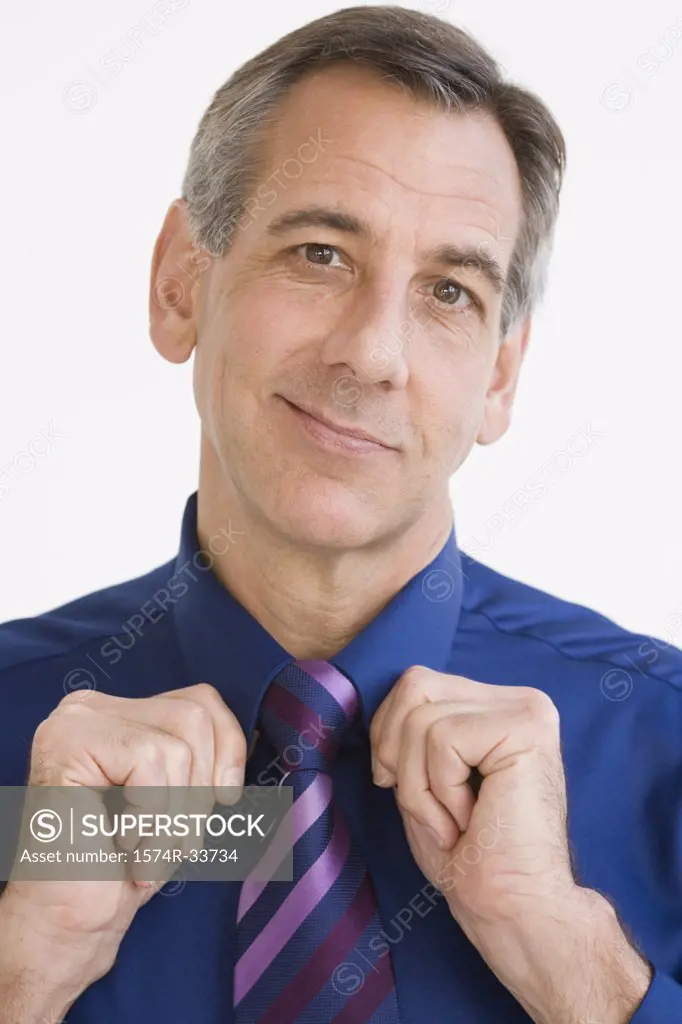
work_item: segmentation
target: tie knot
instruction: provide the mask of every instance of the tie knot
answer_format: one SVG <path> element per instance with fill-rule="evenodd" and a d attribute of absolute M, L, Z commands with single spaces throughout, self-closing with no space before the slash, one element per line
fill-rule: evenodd
<path fill-rule="evenodd" d="M 344 735 L 353 721 L 358 709 L 358 694 L 352 682 L 329 662 L 320 660 L 299 660 L 291 663 L 276 676 L 265 693 L 260 709 L 259 726 L 281 759 L 283 768 L 288 772 L 307 770 L 327 771 Z"/>

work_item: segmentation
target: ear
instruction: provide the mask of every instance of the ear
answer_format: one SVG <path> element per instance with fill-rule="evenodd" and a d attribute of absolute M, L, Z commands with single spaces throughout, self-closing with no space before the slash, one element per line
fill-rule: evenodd
<path fill-rule="evenodd" d="M 492 443 L 504 435 L 510 424 L 512 406 L 515 395 L 521 365 L 529 342 L 531 319 L 529 316 L 518 328 L 509 333 L 500 345 L 489 390 L 486 395 L 483 420 L 476 441 L 483 445 Z"/>
<path fill-rule="evenodd" d="M 203 254 L 193 245 L 188 226 L 185 200 L 177 199 L 170 204 L 153 251 L 151 272 L 149 310 L 151 339 L 158 352 L 171 363 L 183 363 L 190 357 L 196 343 L 196 325 L 201 272 L 210 262 L 209 254 Z"/>

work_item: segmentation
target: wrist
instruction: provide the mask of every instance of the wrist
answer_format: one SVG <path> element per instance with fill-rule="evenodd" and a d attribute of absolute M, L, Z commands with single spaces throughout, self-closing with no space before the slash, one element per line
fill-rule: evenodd
<path fill-rule="evenodd" d="M 617 914 L 608 900 L 596 891 L 577 886 L 574 891 L 560 901 L 539 905 L 533 915 L 507 921 L 495 936 L 496 958 L 502 966 L 499 970 L 492 964 L 493 970 L 537 1024 L 562 1024 L 584 1019 L 594 1019 L 606 1024 L 623 1024 L 630 1019 L 646 994 L 651 978 L 651 967 L 629 942 L 618 921 Z"/>
<path fill-rule="evenodd" d="M 111 966 L 108 956 L 104 957 L 93 939 L 66 932 L 52 926 L 49 921 L 36 917 L 21 898 L 7 890 L 0 899 L 0 1004 L 10 1024 L 15 1020 L 59 1022 L 79 995 Z"/>

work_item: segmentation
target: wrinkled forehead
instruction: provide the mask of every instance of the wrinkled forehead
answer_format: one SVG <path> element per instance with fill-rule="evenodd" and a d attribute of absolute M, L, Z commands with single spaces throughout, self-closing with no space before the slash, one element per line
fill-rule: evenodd
<path fill-rule="evenodd" d="M 487 111 L 448 112 L 424 100 L 416 99 L 395 83 L 383 81 L 379 73 L 347 62 L 316 70 L 294 85 L 282 102 L 267 130 L 262 154 L 261 175 L 270 188 L 272 214 L 299 203 L 304 195 L 317 201 L 329 201 L 338 189 L 361 205 L 379 232 L 403 221 L 424 230 L 462 222 L 482 229 L 511 251 L 520 224 L 522 211 L 521 183 L 514 154 L 498 122 Z"/>

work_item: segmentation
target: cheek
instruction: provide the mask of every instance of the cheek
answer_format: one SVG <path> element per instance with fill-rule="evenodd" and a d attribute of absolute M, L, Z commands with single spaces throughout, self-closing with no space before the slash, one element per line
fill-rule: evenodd
<path fill-rule="evenodd" d="M 240 393 L 248 388 L 250 382 L 258 379 L 260 365 L 267 360 L 267 350 L 272 327 L 268 325 L 268 317 L 261 308 L 249 313 L 241 304 L 226 303 L 223 309 L 217 312 L 198 338 L 195 359 L 195 378 L 203 394 L 218 397 L 228 391 L 238 402 Z"/>
<path fill-rule="evenodd" d="M 486 378 L 482 368 L 463 360 L 441 360 L 437 372 L 431 378 L 431 384 L 421 387 L 421 419 L 426 448 L 437 461 L 447 466 L 458 464 L 471 448 L 479 431 L 485 407 Z"/>
<path fill-rule="evenodd" d="M 195 400 L 202 420 L 211 426 L 212 436 L 225 438 L 242 433 L 252 433 L 260 429 L 264 408 L 283 377 L 283 367 L 294 359 L 304 342 L 300 325 L 306 318 L 298 318 L 290 300 L 270 301 L 273 297 L 272 289 L 244 289 L 238 294 L 225 299 L 222 307 L 205 325 L 196 345 L 194 371 Z"/>
<path fill-rule="evenodd" d="M 244 286 L 230 301 L 229 311 L 220 321 L 221 344 L 225 352 L 225 361 L 241 378 L 266 379 L 274 373 L 311 340 L 318 337 L 325 315 L 319 302 L 311 301 L 311 296 L 286 286 L 282 281 L 267 279 Z"/>
<path fill-rule="evenodd" d="M 195 354 L 193 378 L 195 401 L 201 421 L 215 443 L 219 436 L 224 436 L 223 424 L 242 412 L 244 399 L 248 392 L 248 382 L 251 371 L 249 363 L 249 346 L 241 343 L 231 316 L 223 314 L 222 318 L 214 316 L 198 336 Z"/>

